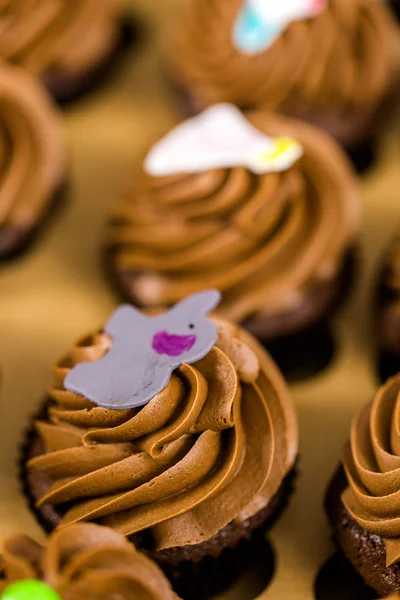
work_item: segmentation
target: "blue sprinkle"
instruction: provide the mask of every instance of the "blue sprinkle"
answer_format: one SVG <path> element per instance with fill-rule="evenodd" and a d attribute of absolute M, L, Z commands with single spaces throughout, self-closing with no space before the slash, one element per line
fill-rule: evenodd
<path fill-rule="evenodd" d="M 235 24 L 233 39 L 236 47 L 241 51 L 247 54 L 256 54 L 261 52 L 267 48 L 274 40 L 279 32 L 277 26 L 272 23 L 267 23 L 262 20 L 256 10 L 255 10 L 245 2 L 242 10 Z"/>

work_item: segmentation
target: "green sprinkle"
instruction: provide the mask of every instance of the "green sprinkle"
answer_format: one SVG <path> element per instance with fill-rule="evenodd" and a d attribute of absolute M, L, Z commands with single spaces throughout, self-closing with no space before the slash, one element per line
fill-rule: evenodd
<path fill-rule="evenodd" d="M 22 580 L 9 585 L 0 595 L 0 600 L 61 600 L 60 596 L 51 588 L 43 582 L 35 580 Z"/>

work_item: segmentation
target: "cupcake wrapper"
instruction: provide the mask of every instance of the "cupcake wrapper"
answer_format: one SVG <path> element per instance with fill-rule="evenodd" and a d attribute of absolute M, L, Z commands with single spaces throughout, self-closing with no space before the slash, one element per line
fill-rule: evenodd
<path fill-rule="evenodd" d="M 390 4 L 396 15 L 399 20 L 400 20 L 400 1 L 398 0 L 390 0 L 389 4 Z"/>
<path fill-rule="evenodd" d="M 263 577 L 262 582 L 263 588 L 260 592 L 267 588 L 274 574 L 275 568 L 275 557 L 271 546 L 262 531 L 256 531 L 249 540 L 241 540 L 236 548 L 223 550 L 219 558 L 207 557 L 198 563 L 184 562 L 179 569 L 164 568 L 165 574 L 171 582 L 175 592 L 184 600 L 204 600 L 212 598 L 226 590 L 237 581 L 258 562 L 262 561 Z"/>

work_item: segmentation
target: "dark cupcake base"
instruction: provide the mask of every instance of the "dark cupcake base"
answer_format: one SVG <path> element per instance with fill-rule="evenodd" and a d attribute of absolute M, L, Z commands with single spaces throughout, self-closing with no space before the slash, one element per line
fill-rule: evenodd
<path fill-rule="evenodd" d="M 360 143 L 344 149 L 356 170 L 359 175 L 362 175 L 368 171 L 376 163 L 378 155 L 378 135 L 372 138 L 366 138 Z"/>
<path fill-rule="evenodd" d="M 62 209 L 67 197 L 69 186 L 65 180 L 54 194 L 47 207 L 35 225 L 30 228 L 0 227 L 0 262 L 7 261 L 18 257 L 32 246 L 40 236 L 42 232 L 48 225 L 51 220 L 56 217 L 57 213 Z"/>
<path fill-rule="evenodd" d="M 379 378 L 383 382 L 400 372 L 400 292 L 394 287 L 390 287 L 389 283 L 393 278 L 396 271 L 396 265 L 394 261 L 385 259 L 380 267 L 377 279 L 376 292 L 373 309 L 375 330 L 375 338 L 377 341 L 377 370 Z"/>
<path fill-rule="evenodd" d="M 267 588 L 273 577 L 275 570 L 275 559 L 273 550 L 266 537 L 264 531 L 260 529 L 254 532 L 250 540 L 241 540 L 235 549 L 224 550 L 218 558 L 206 557 L 199 563 L 192 563 L 188 561 L 179 566 L 179 570 L 163 567 L 164 572 L 171 583 L 175 592 L 183 600 L 205 600 L 213 598 L 227 590 L 249 571 L 258 565 L 262 568 L 262 582 L 256 594 L 260 594 Z"/>
<path fill-rule="evenodd" d="M 386 554 L 384 542 L 381 537 L 372 534 L 360 527 L 347 511 L 341 500 L 341 495 L 347 485 L 347 481 L 343 468 L 339 467 L 331 482 L 327 494 L 325 506 L 329 520 L 333 529 L 336 542 L 346 558 L 352 566 L 361 576 L 367 587 L 372 588 L 381 597 L 385 597 L 400 591 L 400 564 L 396 564 L 390 567 L 386 568 Z"/>
<path fill-rule="evenodd" d="M 119 31 L 114 47 L 110 51 L 104 58 L 89 71 L 78 75 L 59 72 L 49 73 L 43 79 L 44 84 L 57 103 L 62 106 L 66 105 L 86 95 L 106 81 L 109 76 L 117 66 L 127 49 L 138 39 L 140 31 L 139 26 L 135 23 L 128 19 L 123 19 L 120 24 Z"/>
<path fill-rule="evenodd" d="M 400 372 L 400 355 L 392 353 L 388 351 L 380 351 L 378 358 L 378 374 L 381 381 L 383 383 L 388 379 L 393 376 Z M 399 332 L 399 340 L 400 338 L 400 330 Z"/>
<path fill-rule="evenodd" d="M 372 588 L 368 587 L 360 576 L 346 559 L 342 552 L 339 551 L 328 559 L 321 568 L 315 580 L 314 590 L 315 600 L 376 600 L 377 595 Z"/>
<path fill-rule="evenodd" d="M 262 341 L 265 347 L 277 363 L 287 380 L 292 382 L 307 379 L 319 373 L 330 365 L 335 356 L 336 348 L 335 338 L 331 329 L 330 321 L 335 312 L 345 303 L 349 296 L 356 279 L 358 260 L 358 251 L 355 247 L 348 252 L 337 280 L 331 282 L 323 287 L 310 292 L 309 301 L 299 314 L 294 313 L 280 323 L 280 327 L 287 334 L 268 339 L 265 335 L 271 324 L 264 323 L 264 331 L 251 321 L 242 325 Z M 311 324 L 298 330 L 298 323 L 303 322 L 306 317 Z"/>
<path fill-rule="evenodd" d="M 398 19 L 400 20 L 400 0 L 389 0 L 388 4 L 390 5 Z"/>
<path fill-rule="evenodd" d="M 264 531 L 276 521 L 286 506 L 293 489 L 296 471 L 294 467 L 267 506 L 249 519 L 239 524 L 231 523 L 209 540 L 200 544 L 158 551 L 152 547 L 152 539 L 149 534 L 143 533 L 132 536 L 131 540 L 137 548 L 144 552 L 157 562 L 165 572 L 182 600 L 205 600 L 229 587 L 262 555 L 265 574 L 263 580 L 266 586 L 274 571 L 274 562 L 273 553 L 264 536 Z M 38 508 L 35 502 L 50 488 L 51 482 L 47 475 L 33 469 L 27 469 L 25 465 L 28 460 L 43 453 L 44 449 L 41 440 L 32 426 L 27 433 L 21 455 L 20 472 L 24 493 L 32 510 L 41 526 L 49 533 L 58 526 L 68 506 L 62 505 L 56 507 L 48 505 Z M 44 417 L 47 402 L 36 418 Z"/>
<path fill-rule="evenodd" d="M 334 358 L 336 350 L 336 346 L 335 339 L 328 321 L 323 321 L 296 334 L 264 344 L 265 348 L 271 355 L 284 375 L 285 379 L 290 382 L 299 382 L 310 378 L 320 373 L 329 366 Z"/>

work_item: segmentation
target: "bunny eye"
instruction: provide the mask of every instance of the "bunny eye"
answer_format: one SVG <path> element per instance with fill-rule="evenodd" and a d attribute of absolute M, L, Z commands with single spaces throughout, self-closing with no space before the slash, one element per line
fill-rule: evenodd
<path fill-rule="evenodd" d="M 192 323 L 190 323 L 189 326 L 190 329 L 194 329 L 195 325 Z"/>

